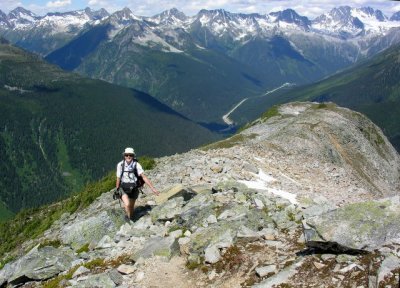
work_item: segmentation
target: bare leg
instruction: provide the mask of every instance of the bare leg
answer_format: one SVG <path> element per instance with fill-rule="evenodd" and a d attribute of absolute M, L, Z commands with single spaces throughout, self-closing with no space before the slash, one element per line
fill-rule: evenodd
<path fill-rule="evenodd" d="M 129 199 L 129 197 L 125 194 L 123 194 L 121 200 L 122 198 L 122 202 L 123 201 L 126 214 L 130 220 L 133 215 L 134 207 L 136 199 Z"/>

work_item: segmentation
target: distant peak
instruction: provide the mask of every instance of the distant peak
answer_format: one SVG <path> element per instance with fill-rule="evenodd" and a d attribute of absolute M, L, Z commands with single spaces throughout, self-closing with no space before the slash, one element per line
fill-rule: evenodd
<path fill-rule="evenodd" d="M 130 17 L 131 14 L 132 16 L 132 11 L 127 7 L 126 7 L 121 10 L 114 12 L 113 15 L 116 15 L 122 17 L 120 16 L 126 17 Z"/>
<path fill-rule="evenodd" d="M 22 7 L 18 7 L 10 11 L 10 14 L 16 15 L 23 14 L 28 15 L 33 17 L 36 16 L 34 13 Z"/>
<path fill-rule="evenodd" d="M 172 17 L 172 16 L 176 18 L 182 20 L 184 20 L 188 17 L 185 14 L 176 8 L 172 8 L 170 9 L 165 11 L 158 15 L 159 16 L 166 18 L 168 17 Z"/>
<path fill-rule="evenodd" d="M 299 15 L 295 10 L 291 9 L 285 9 L 285 10 L 277 12 L 272 12 L 268 15 L 275 17 L 276 17 L 275 23 L 276 22 L 281 21 L 283 22 L 296 24 L 297 26 L 301 27 L 306 30 L 308 30 L 310 25 L 311 25 L 311 22 L 307 17 Z"/>
<path fill-rule="evenodd" d="M 12 12 L 18 12 L 29 13 L 33 13 L 28 10 L 24 8 L 19 6 L 19 7 L 16 8 L 11 11 Z"/>
<path fill-rule="evenodd" d="M 124 7 L 121 11 L 124 13 L 132 13 L 132 12 L 128 7 Z"/>
<path fill-rule="evenodd" d="M 382 22 L 383 21 L 387 20 L 387 17 L 382 13 L 383 12 L 377 9 L 375 11 L 373 8 L 369 7 L 364 7 L 359 9 L 364 12 L 366 14 L 370 16 L 374 17 L 378 20 Z"/>

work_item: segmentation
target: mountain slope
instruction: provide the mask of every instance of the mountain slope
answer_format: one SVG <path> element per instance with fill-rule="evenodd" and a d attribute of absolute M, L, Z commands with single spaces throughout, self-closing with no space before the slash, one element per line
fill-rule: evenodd
<path fill-rule="evenodd" d="M 13 211 L 17 211 L 23 207 L 30 207 L 53 201 L 82 186 L 87 180 L 99 178 L 113 168 L 125 146 L 134 146 L 139 156 L 144 154 L 156 156 L 184 151 L 216 138 L 214 134 L 187 119 L 145 93 L 109 84 L 105 82 L 83 78 L 77 75 L 66 73 L 54 66 L 48 64 L 37 57 L 7 44 L 0 44 L 0 146 L 1 164 L 0 199 Z"/>
<path fill-rule="evenodd" d="M 398 56 L 400 52 L 400 45 L 396 45 L 371 59 L 317 83 L 301 87 L 296 87 L 287 92 L 280 91 L 267 97 L 255 99 L 251 99 L 247 101 L 231 115 L 233 119 L 240 119 L 245 114 L 250 115 L 246 121 L 262 113 L 262 109 L 256 107 L 269 107 L 277 103 L 281 103 L 293 101 L 301 101 L 305 100 L 322 102 L 329 101 L 335 102 L 339 105 L 364 113 L 379 126 L 380 126 L 398 151 L 400 151 L 400 92 L 400 84 L 398 80 L 400 77 L 400 61 Z"/>
<path fill-rule="evenodd" d="M 81 287 L 211 287 L 340 287 L 362 286 L 366 283 L 377 283 L 376 287 L 397 286 L 399 265 L 400 207 L 398 192 L 400 188 L 400 157 L 379 128 L 362 114 L 328 103 L 290 103 L 276 107 L 275 113 L 268 112 L 247 129 L 228 139 L 191 151 L 157 159 L 157 165 L 147 173 L 156 187 L 160 187 L 161 195 L 156 197 L 146 193 L 138 199 L 133 221 L 123 221 L 124 212 L 117 200 L 111 200 L 115 177 L 109 177 L 82 193 L 97 197 L 77 211 L 69 207 L 80 200 L 79 196 L 40 210 L 33 214 L 33 219 L 26 219 L 22 213 L 17 219 L 29 226 L 36 224 L 41 228 L 47 223 L 53 224 L 42 234 L 35 231 L 39 238 L 29 241 L 18 235 L 14 238 L 10 226 L 22 227 L 20 223 L 10 222 L 0 226 L 0 261 L 4 259 L 1 251 L 8 251 L 24 240 L 15 250 L 3 256 L 18 256 L 0 270 L 0 285 L 27 287 L 37 286 L 52 287 L 64 286 Z M 318 223 L 321 216 L 326 220 L 324 225 Z M 12 238 L 11 245 L 2 239 Z"/>

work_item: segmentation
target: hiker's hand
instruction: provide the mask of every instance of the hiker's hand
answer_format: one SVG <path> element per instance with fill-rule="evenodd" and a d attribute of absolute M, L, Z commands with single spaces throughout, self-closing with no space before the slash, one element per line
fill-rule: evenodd
<path fill-rule="evenodd" d="M 154 195 L 155 193 L 157 197 L 158 196 L 161 194 L 155 189 L 153 189 Z"/>

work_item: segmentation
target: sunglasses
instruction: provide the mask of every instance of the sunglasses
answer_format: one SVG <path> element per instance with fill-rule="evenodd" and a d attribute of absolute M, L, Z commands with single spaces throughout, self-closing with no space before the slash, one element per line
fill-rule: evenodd
<path fill-rule="evenodd" d="M 128 157 L 133 157 L 135 155 L 130 154 L 126 154 L 123 156 Z"/>

